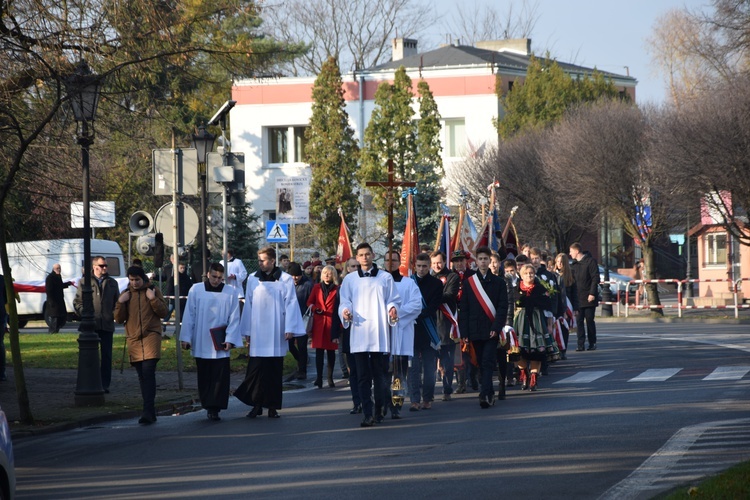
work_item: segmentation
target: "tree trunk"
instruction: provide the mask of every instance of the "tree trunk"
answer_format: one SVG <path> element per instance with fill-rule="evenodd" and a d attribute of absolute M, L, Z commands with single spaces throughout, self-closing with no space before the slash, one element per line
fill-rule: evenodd
<path fill-rule="evenodd" d="M 654 258 L 654 252 L 647 238 L 642 244 L 642 248 L 644 265 L 643 279 L 646 280 L 656 279 L 654 271 L 655 267 Z M 644 285 L 647 291 L 649 303 L 650 306 L 659 306 L 661 304 L 658 292 L 658 285 L 655 283 L 648 283 Z M 651 309 L 651 315 L 655 317 L 660 317 L 664 316 L 664 311 L 660 308 L 655 309 Z"/>
<path fill-rule="evenodd" d="M 20 421 L 25 424 L 34 424 L 34 419 L 31 410 L 22 362 L 19 338 L 19 323 L 12 277 L 8 259 L 5 234 L 6 235 L 5 225 L 0 216 L 0 258 L 2 265 L 4 280 L 3 286 L 6 288 L 7 306 L 9 317 L 9 335 L 14 374 L 20 417 Z M 6 325 L 0 325 L 1 329 Z"/>

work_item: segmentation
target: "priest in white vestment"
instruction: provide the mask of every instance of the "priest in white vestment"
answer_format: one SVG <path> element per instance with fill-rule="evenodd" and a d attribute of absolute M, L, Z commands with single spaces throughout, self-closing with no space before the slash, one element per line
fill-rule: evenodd
<path fill-rule="evenodd" d="M 254 407 L 246 417 L 253 418 L 262 415 L 263 407 L 268 408 L 268 418 L 279 418 L 278 412 L 282 404 L 282 390 L 283 360 L 288 350 L 288 340 L 294 337 L 306 335 L 292 277 L 277 267 L 275 250 L 271 247 L 265 247 L 258 252 L 260 270 L 248 277 L 245 294 L 245 303 L 241 318 L 241 333 L 249 342 L 249 356 L 246 378 L 234 394 L 245 403 Z"/>
<path fill-rule="evenodd" d="M 209 268 L 206 281 L 193 285 L 189 291 L 182 322 L 180 337 L 182 347 L 191 351 L 196 362 L 199 394 L 202 406 L 206 409 L 208 420 L 219 421 L 219 411 L 227 408 L 230 388 L 230 350 L 234 347 L 241 345 L 239 295 L 237 290 L 222 283 L 225 268 L 219 263 L 212 263 Z M 224 340 L 220 336 L 222 332 L 226 333 Z M 212 338 L 212 328 L 215 334 Z"/>
<path fill-rule="evenodd" d="M 390 325 L 398 322 L 398 310 L 401 300 L 392 277 L 389 273 L 377 269 L 373 262 L 372 249 L 368 243 L 361 243 L 357 248 L 356 260 L 360 265 L 360 269 L 347 275 L 344 279 L 339 292 L 341 299 L 338 313 L 345 329 L 350 326 L 350 352 L 354 355 L 357 369 L 359 391 L 364 417 L 361 426 L 370 427 L 383 420 L 383 414 L 387 367 L 391 348 Z M 373 417 L 372 384 L 374 383 L 374 403 L 375 417 Z"/>

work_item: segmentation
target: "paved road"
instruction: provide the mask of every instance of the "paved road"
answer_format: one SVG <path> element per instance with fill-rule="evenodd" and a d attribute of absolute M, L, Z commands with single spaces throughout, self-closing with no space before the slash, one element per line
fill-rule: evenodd
<path fill-rule="evenodd" d="M 368 429 L 359 428 L 360 416 L 349 415 L 350 400 L 347 388 L 285 392 L 282 419 L 244 419 L 247 408 L 234 400 L 220 423 L 209 422 L 202 413 L 162 418 L 152 427 L 140 428 L 130 420 L 17 441 L 18 498 L 246 498 L 252 495 L 265 498 L 389 498 L 468 497 L 476 499 L 510 497 L 585 499 L 608 498 L 643 498 L 750 457 L 750 329 L 747 325 L 601 324 L 598 351 L 570 354 L 570 360 L 553 365 L 550 377 L 542 378 L 540 391 L 533 394 L 511 388 L 508 399 L 487 410 L 480 409 L 475 394 L 460 395 L 451 402 L 436 401 L 432 410 L 405 414 L 405 418 Z"/>

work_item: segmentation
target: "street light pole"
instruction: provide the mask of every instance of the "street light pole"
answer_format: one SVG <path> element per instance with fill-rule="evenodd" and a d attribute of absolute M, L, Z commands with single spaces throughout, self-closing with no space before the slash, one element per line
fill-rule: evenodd
<path fill-rule="evenodd" d="M 206 211 L 207 207 L 207 188 L 206 184 L 207 178 L 207 154 L 212 151 L 214 142 L 216 136 L 207 132 L 204 125 L 200 125 L 197 133 L 193 135 L 193 147 L 196 149 L 200 176 L 201 202 L 200 231 L 201 235 L 202 279 L 206 280 L 208 263 L 207 254 L 207 244 L 206 240 L 207 236 L 206 223 L 207 215 Z"/>
<path fill-rule="evenodd" d="M 608 282 L 610 280 L 609 269 L 609 224 L 608 215 L 605 211 L 604 218 L 604 253 L 602 261 L 604 272 L 604 280 L 605 282 L 602 286 L 602 302 L 610 302 L 612 297 L 610 285 Z M 611 304 L 602 304 L 601 313 L 602 317 L 611 317 L 613 314 L 613 309 Z"/>
<path fill-rule="evenodd" d="M 92 263 L 91 252 L 91 235 L 89 194 L 90 188 L 89 159 L 89 147 L 93 143 L 94 133 L 93 126 L 99 95 L 100 77 L 92 73 L 87 63 L 82 60 L 78 65 L 74 74 L 66 80 L 66 85 L 72 110 L 76 121 L 80 128 L 80 133 L 77 127 L 77 144 L 81 146 L 81 152 L 83 176 L 83 228 L 84 252 L 82 292 L 82 316 L 79 328 L 79 351 L 77 381 L 75 393 L 75 406 L 100 406 L 104 404 L 104 392 L 101 379 L 99 351 L 100 340 L 95 331 L 93 296 L 91 284 Z"/>

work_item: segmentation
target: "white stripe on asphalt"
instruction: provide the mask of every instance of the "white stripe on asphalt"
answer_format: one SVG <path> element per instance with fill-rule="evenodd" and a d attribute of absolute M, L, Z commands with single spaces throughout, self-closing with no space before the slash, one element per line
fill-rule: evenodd
<path fill-rule="evenodd" d="M 664 381 L 670 378 L 683 369 L 681 368 L 669 368 L 667 369 L 650 369 L 631 379 L 627 382 L 649 382 Z"/>
<path fill-rule="evenodd" d="M 554 384 L 569 383 L 569 384 L 588 383 L 592 382 L 600 378 L 613 373 L 611 369 L 610 371 L 602 371 L 580 372 L 574 375 L 558 381 L 554 382 Z"/>
<path fill-rule="evenodd" d="M 730 366 L 728 367 L 718 367 L 710 374 L 703 379 L 704 381 L 719 380 L 741 380 L 750 370 L 750 366 Z"/>

